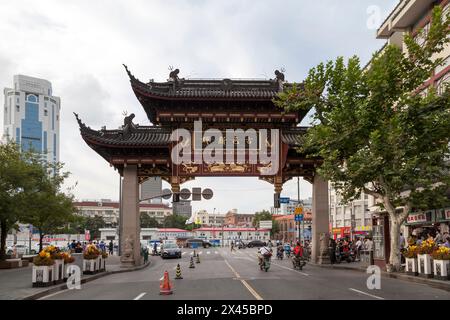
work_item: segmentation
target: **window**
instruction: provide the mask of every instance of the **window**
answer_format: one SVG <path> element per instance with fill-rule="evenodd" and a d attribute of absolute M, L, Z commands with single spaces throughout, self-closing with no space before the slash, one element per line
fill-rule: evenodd
<path fill-rule="evenodd" d="M 437 88 L 437 93 L 440 95 L 444 94 L 450 84 L 450 72 L 445 75 L 438 81 L 436 86 Z"/>
<path fill-rule="evenodd" d="M 48 116 L 48 110 L 46 109 L 44 109 L 44 116 Z"/>
<path fill-rule="evenodd" d="M 450 13 L 450 2 L 448 3 L 447 3 L 443 9 L 443 16 L 444 18 L 448 16 Z"/>
<path fill-rule="evenodd" d="M 430 29 L 430 23 L 427 23 L 417 34 L 414 38 L 415 42 L 419 45 L 421 46 L 425 45 L 426 40 Z"/>
<path fill-rule="evenodd" d="M 16 111 L 19 112 L 20 112 L 20 106 L 18 105 L 16 105 Z"/>
<path fill-rule="evenodd" d="M 355 219 L 355 226 L 362 226 L 362 219 Z"/>
<path fill-rule="evenodd" d="M 442 65 L 437 67 L 436 68 L 435 72 L 436 76 L 438 74 L 445 69 L 450 65 L 450 55 L 446 57 Z"/>

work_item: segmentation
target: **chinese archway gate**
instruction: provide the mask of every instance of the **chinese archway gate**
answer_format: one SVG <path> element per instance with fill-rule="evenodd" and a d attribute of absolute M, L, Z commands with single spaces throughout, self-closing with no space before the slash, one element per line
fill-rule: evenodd
<path fill-rule="evenodd" d="M 76 114 L 82 137 L 86 143 L 120 173 L 123 178 L 122 209 L 121 261 L 124 266 L 140 265 L 142 261 L 140 253 L 139 196 L 139 184 L 150 177 L 158 176 L 170 183 L 173 193 L 180 192 L 180 184 L 199 176 L 217 177 L 226 176 L 255 177 L 273 184 L 275 194 L 280 194 L 284 183 L 294 177 L 301 176 L 313 184 L 313 238 L 312 261 L 321 262 L 319 258 L 319 247 L 320 235 L 328 232 L 328 182 L 315 174 L 315 169 L 320 163 L 320 159 L 312 159 L 298 153 L 295 149 L 300 145 L 307 128 L 298 126 L 307 112 L 284 112 L 273 104 L 273 100 L 280 91 L 293 84 L 284 82 L 284 75 L 276 70 L 276 79 L 179 79 L 178 74 L 179 70 L 172 71 L 167 82 L 154 82 L 144 83 L 137 79 L 125 66 L 133 90 L 153 126 L 141 126 L 133 123 L 133 114 L 127 116 L 121 129 L 109 130 L 104 127 L 100 130 L 94 130 L 84 124 Z M 171 158 L 172 151 L 177 142 L 170 138 L 175 129 L 184 129 L 194 133 L 194 121 L 201 121 L 202 130 L 215 128 L 224 131 L 228 129 L 252 129 L 256 131 L 279 129 L 278 144 L 277 170 L 270 175 L 262 174 L 263 168 L 272 164 L 248 164 L 249 151 L 246 152 L 245 161 L 233 163 L 205 163 L 185 162 L 177 165 Z"/>

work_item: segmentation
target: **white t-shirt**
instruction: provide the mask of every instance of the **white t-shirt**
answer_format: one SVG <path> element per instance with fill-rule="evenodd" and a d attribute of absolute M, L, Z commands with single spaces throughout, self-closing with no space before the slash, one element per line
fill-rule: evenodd
<path fill-rule="evenodd" d="M 266 253 L 270 253 L 270 249 L 266 247 L 262 247 L 259 249 L 259 253 L 263 255 L 268 254 Z"/>

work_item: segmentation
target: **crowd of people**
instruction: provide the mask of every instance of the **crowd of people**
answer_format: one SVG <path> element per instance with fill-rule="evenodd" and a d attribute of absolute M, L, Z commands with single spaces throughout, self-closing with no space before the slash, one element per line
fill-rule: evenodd
<path fill-rule="evenodd" d="M 370 237 L 366 236 L 367 237 L 358 237 L 352 240 L 348 237 L 338 239 L 337 241 L 331 237 L 329 245 L 329 251 L 330 259 L 332 264 L 336 263 L 339 257 L 346 257 L 351 255 L 353 261 L 361 261 L 361 251 L 373 251 L 373 241 Z"/>
<path fill-rule="evenodd" d="M 103 240 L 99 242 L 95 241 L 86 241 L 82 242 L 80 241 L 72 240 L 72 242 L 67 244 L 68 250 L 72 252 L 73 253 L 81 253 L 85 250 L 88 245 L 94 245 L 98 248 L 97 249 L 103 252 L 108 252 L 109 255 L 113 255 L 114 253 L 115 246 L 112 240 L 107 245 Z"/>

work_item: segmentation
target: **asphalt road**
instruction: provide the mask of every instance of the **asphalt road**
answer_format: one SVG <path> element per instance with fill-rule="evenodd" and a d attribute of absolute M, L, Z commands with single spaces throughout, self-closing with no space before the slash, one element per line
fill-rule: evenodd
<path fill-rule="evenodd" d="M 363 299 L 367 300 L 400 299 L 414 300 L 418 299 L 443 300 L 450 300 L 450 292 L 430 287 L 426 285 L 389 278 L 381 278 L 381 290 L 369 290 L 366 285 L 368 274 L 347 270 L 328 269 L 307 265 L 301 272 L 293 270 L 291 262 L 287 259 L 279 260 L 273 259 L 269 272 L 259 271 L 256 255 L 257 249 L 244 249 L 230 252 L 230 248 L 197 249 L 200 254 L 200 264 L 195 263 L 195 268 L 189 268 L 190 257 L 194 251 L 190 249 L 183 249 L 182 259 L 162 259 L 158 256 L 149 258 L 153 261 L 151 266 L 139 271 L 110 275 L 82 285 L 80 290 L 67 290 L 42 298 L 56 300 L 94 300 L 98 299 L 143 300 L 252 300 L 306 300 L 315 299 L 322 300 L 345 299 L 354 300 Z M 159 288 L 160 282 L 166 269 L 169 273 L 170 279 L 174 286 L 172 295 L 160 295 Z M 183 279 L 175 280 L 175 268 L 179 262 Z"/>

